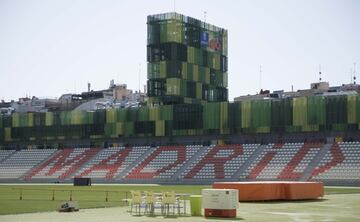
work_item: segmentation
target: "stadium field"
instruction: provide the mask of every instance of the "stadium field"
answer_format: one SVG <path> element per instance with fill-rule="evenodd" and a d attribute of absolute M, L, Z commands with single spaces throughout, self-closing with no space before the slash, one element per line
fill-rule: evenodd
<path fill-rule="evenodd" d="M 144 216 L 140 217 L 131 216 L 127 213 L 128 208 L 122 200 L 128 197 L 126 193 L 130 190 L 149 190 L 157 192 L 172 190 L 180 193 L 199 194 L 203 188 L 207 188 L 210 186 L 198 186 L 180 185 L 176 186 L 152 185 L 94 185 L 90 187 L 75 187 L 71 185 L 8 185 L 2 184 L 0 187 L 0 222 L 15 221 L 85 221 L 165 221 L 170 219 L 161 216 L 151 217 Z M 290 202 L 280 201 L 240 203 L 239 207 L 237 220 L 242 221 L 319 221 L 358 221 L 360 217 L 360 188 L 356 187 L 325 187 L 325 198 L 313 201 L 296 201 Z M 79 212 L 71 213 L 59 213 L 55 211 L 62 202 L 69 200 L 70 196 L 74 200 L 78 201 L 81 209 Z M 208 219 L 200 217 L 187 217 L 178 217 L 177 221 L 204 221 Z M 22 195 L 19 194 L 22 188 Z M 107 191 L 107 202 L 106 199 L 106 190 Z"/>

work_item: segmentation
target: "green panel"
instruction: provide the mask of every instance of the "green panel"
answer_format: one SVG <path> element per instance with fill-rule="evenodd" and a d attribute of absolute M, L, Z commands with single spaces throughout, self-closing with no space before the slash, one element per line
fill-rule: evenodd
<path fill-rule="evenodd" d="M 160 64 L 160 76 L 158 77 L 162 78 L 165 78 L 167 76 L 166 63 L 167 62 L 161 61 Z"/>
<path fill-rule="evenodd" d="M 207 66 L 205 69 L 205 84 L 210 84 L 210 70 Z"/>
<path fill-rule="evenodd" d="M 220 103 L 206 103 L 203 107 L 203 125 L 204 129 L 219 129 L 220 127 Z"/>
<path fill-rule="evenodd" d="M 285 129 L 286 132 L 291 133 L 301 132 L 301 126 L 286 126 Z"/>
<path fill-rule="evenodd" d="M 193 47 L 188 47 L 187 50 L 187 62 L 190 63 L 194 64 L 195 62 L 195 48 Z"/>
<path fill-rule="evenodd" d="M 86 114 L 87 118 L 87 124 L 93 124 L 94 122 L 94 112 L 87 112 L 87 116 Z"/>
<path fill-rule="evenodd" d="M 357 100 L 358 96 L 354 95 L 348 95 L 347 98 L 347 123 L 349 124 L 353 124 L 357 123 Z"/>
<path fill-rule="evenodd" d="M 9 127 L 5 127 L 4 130 L 4 140 L 7 141 L 11 141 L 12 139 L 11 132 L 11 128 Z"/>
<path fill-rule="evenodd" d="M 245 101 L 241 102 L 241 127 L 244 128 L 250 128 L 251 126 L 251 117 L 252 113 L 251 112 L 251 101 Z"/>
<path fill-rule="evenodd" d="M 33 127 L 34 125 L 34 113 L 28 113 L 27 116 L 28 114 L 27 121 L 27 125 L 25 126 L 29 127 Z"/>
<path fill-rule="evenodd" d="M 200 100 L 202 99 L 202 90 L 203 92 L 202 88 L 202 84 L 200 83 L 196 83 L 196 98 Z"/>
<path fill-rule="evenodd" d="M 181 77 L 183 79 L 188 79 L 187 75 L 188 69 L 187 64 L 189 63 L 183 62 L 182 62 Z"/>
<path fill-rule="evenodd" d="M 54 124 L 54 113 L 50 112 L 46 112 L 45 115 L 45 126 L 53 126 Z"/>
<path fill-rule="evenodd" d="M 116 112 L 117 118 L 117 122 L 126 122 L 127 110 L 128 109 L 117 109 Z"/>
<path fill-rule="evenodd" d="M 240 102 L 237 102 L 233 103 L 229 103 L 229 127 L 232 133 L 237 133 L 241 132 L 241 104 Z"/>
<path fill-rule="evenodd" d="M 161 77 L 160 70 L 160 62 L 150 62 L 152 63 L 148 63 L 147 68 L 148 66 L 148 79 L 160 78 Z"/>
<path fill-rule="evenodd" d="M 169 105 L 165 105 L 167 106 L 161 106 L 160 109 L 160 118 L 158 119 L 165 120 L 173 120 L 173 106 Z M 152 119 L 155 120 L 159 120 L 157 119 Z"/>
<path fill-rule="evenodd" d="M 13 113 L 11 117 L 12 119 L 12 127 L 19 127 L 20 125 L 20 120 L 19 113 Z"/>
<path fill-rule="evenodd" d="M 180 79 L 176 78 L 167 78 L 166 81 L 166 95 L 181 95 L 180 92 L 181 88 L 180 87 Z"/>
<path fill-rule="evenodd" d="M 116 135 L 122 135 L 120 136 L 124 135 L 124 131 L 126 131 L 124 129 L 125 123 L 118 123 L 120 122 L 116 123 Z"/>
<path fill-rule="evenodd" d="M 262 132 L 263 132 L 267 130 L 270 126 L 271 120 L 271 101 L 267 100 L 257 100 L 251 102 L 251 128 L 255 129 L 259 127 L 269 127 L 267 128 L 262 128 L 258 130 Z"/>
<path fill-rule="evenodd" d="M 162 23 L 161 25 L 160 23 L 160 43 L 163 43 L 168 41 L 167 34 L 167 27 L 166 23 Z"/>
<path fill-rule="evenodd" d="M 27 127 L 28 121 L 27 114 L 19 114 L 19 126 L 22 127 Z"/>
<path fill-rule="evenodd" d="M 347 97 L 345 96 L 328 96 L 326 99 L 326 121 L 327 125 L 331 128 L 331 125 L 336 124 L 342 124 L 347 123 Z"/>
<path fill-rule="evenodd" d="M 308 125 L 302 126 L 302 132 L 315 132 L 319 131 L 319 125 L 315 124 L 313 125 Z"/>
<path fill-rule="evenodd" d="M 82 122 L 82 117 L 81 119 L 83 112 L 81 111 L 72 111 L 70 112 L 71 118 L 70 116 L 71 120 L 71 125 L 80 125 Z"/>
<path fill-rule="evenodd" d="M 160 108 L 158 107 L 149 107 L 149 120 L 152 121 L 160 120 Z"/>
<path fill-rule="evenodd" d="M 155 136 L 165 136 L 165 121 L 163 120 L 159 120 L 155 121 Z"/>
<path fill-rule="evenodd" d="M 223 73 L 223 84 L 222 82 L 223 87 L 228 87 L 228 73 Z"/>
<path fill-rule="evenodd" d="M 307 116 L 308 124 L 311 125 L 325 125 L 326 117 L 326 101 L 324 97 L 322 96 L 312 96 L 307 98 Z"/>
<path fill-rule="evenodd" d="M 272 100 L 271 103 L 271 123 L 272 131 L 276 132 L 281 131 L 284 129 L 284 105 L 283 107 L 284 100 Z"/>
<path fill-rule="evenodd" d="M 186 81 L 187 80 L 179 79 L 180 81 L 180 94 L 178 95 L 181 95 L 185 97 L 187 94 L 187 89 L 188 91 Z"/>
<path fill-rule="evenodd" d="M 166 25 L 167 38 L 164 39 L 169 42 L 176 42 L 180 43 L 184 42 L 183 28 L 182 23 L 175 20 L 170 20 Z"/>
<path fill-rule="evenodd" d="M 197 65 L 193 65 L 193 79 L 191 79 L 195 82 L 199 82 L 199 66 Z"/>
<path fill-rule="evenodd" d="M 116 124 L 112 123 L 108 123 L 106 124 L 105 124 L 104 128 L 105 134 L 107 137 L 111 137 L 111 135 L 115 134 L 115 128 Z"/>
<path fill-rule="evenodd" d="M 128 121 L 133 122 L 137 120 L 137 110 L 139 109 L 135 108 L 128 108 L 130 109 L 125 109 L 127 110 L 126 115 L 126 121 Z"/>
<path fill-rule="evenodd" d="M 201 64 L 200 61 L 200 53 L 201 49 L 195 48 L 194 49 L 194 64 L 200 65 Z"/>
<path fill-rule="evenodd" d="M 332 130 L 335 131 L 346 131 L 347 129 L 347 125 L 345 124 L 340 124 L 342 123 L 338 124 L 332 124 Z"/>
<path fill-rule="evenodd" d="M 213 63 L 212 61 L 213 67 L 211 67 L 217 70 L 220 70 L 220 55 L 216 53 L 214 53 L 213 59 Z"/>
<path fill-rule="evenodd" d="M 293 125 L 296 126 L 302 126 L 307 125 L 307 97 L 299 97 L 297 98 L 293 98 Z"/>
<path fill-rule="evenodd" d="M 71 123 L 71 117 L 70 112 L 66 111 L 62 111 L 61 113 L 60 111 L 60 119 L 61 125 L 70 125 Z"/>
<path fill-rule="evenodd" d="M 221 102 L 220 105 L 220 133 L 222 134 L 226 134 L 230 133 L 229 128 L 229 103 L 227 102 Z"/>
<path fill-rule="evenodd" d="M 134 136 L 134 122 L 126 122 L 124 128 L 124 134 L 127 138 L 128 137 Z"/>
<path fill-rule="evenodd" d="M 138 110 L 137 117 L 137 121 L 148 121 L 149 119 L 149 109 L 146 107 L 140 107 Z"/>

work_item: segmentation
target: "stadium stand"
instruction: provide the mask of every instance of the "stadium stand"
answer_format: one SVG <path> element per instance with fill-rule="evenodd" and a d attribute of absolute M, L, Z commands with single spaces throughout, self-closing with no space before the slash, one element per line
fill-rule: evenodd
<path fill-rule="evenodd" d="M 81 166 L 89 160 L 99 152 L 99 149 L 95 148 L 68 148 L 62 150 L 40 165 L 30 172 L 24 179 L 30 180 L 32 178 L 50 178 L 54 179 L 54 178 L 62 180 L 70 176 Z"/>
<path fill-rule="evenodd" d="M 345 180 L 349 181 L 349 183 L 356 183 L 360 178 L 360 142 L 341 142 L 333 144 L 330 150 L 326 153 L 325 157 L 321 160 L 319 165 L 312 171 L 311 179 L 322 181 L 334 182 L 338 181 Z"/>
<path fill-rule="evenodd" d="M 16 151 L 14 150 L 0 150 L 0 163 L 2 162 L 12 154 Z"/>
<path fill-rule="evenodd" d="M 32 169 L 52 155 L 57 150 L 51 149 L 35 149 L 33 150 L 23 150 L 14 152 L 11 156 L 4 160 L 0 165 L 0 178 L 4 179 L 8 179 L 10 178 L 15 179 L 19 179 L 27 172 Z"/>
<path fill-rule="evenodd" d="M 214 181 L 263 181 L 268 180 L 321 181 L 334 184 L 360 184 L 360 142 L 318 143 L 311 143 L 307 143 L 249 144 L 217 145 L 205 146 L 198 145 L 176 146 L 160 146 L 156 147 L 142 146 L 113 147 L 104 149 L 92 148 L 68 148 L 60 150 L 41 149 L 37 150 L 5 151 L 0 152 L 0 180 L 12 178 L 17 180 L 51 182 L 55 180 L 62 181 L 70 181 L 75 177 L 88 177 L 96 181 L 129 183 L 133 182 L 150 183 L 208 183 Z"/>

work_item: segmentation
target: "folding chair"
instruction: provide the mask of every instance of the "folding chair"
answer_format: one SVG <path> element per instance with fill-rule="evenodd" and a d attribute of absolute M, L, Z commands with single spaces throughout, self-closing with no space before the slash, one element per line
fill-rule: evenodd
<path fill-rule="evenodd" d="M 172 205 L 173 211 L 173 215 L 175 215 L 175 206 L 177 206 L 178 208 L 178 212 L 179 214 L 179 203 L 176 198 L 175 192 L 171 191 L 173 192 L 167 192 L 163 193 L 161 205 L 161 210 L 163 215 L 167 215 L 168 216 L 170 212 L 170 205 Z"/>
<path fill-rule="evenodd" d="M 131 193 L 130 208 L 131 206 L 130 212 L 132 216 L 133 210 L 134 205 L 135 207 L 135 213 L 136 211 L 137 215 L 141 215 L 141 207 L 142 201 L 141 192 L 139 191 L 130 191 Z"/>
<path fill-rule="evenodd" d="M 154 206 L 156 201 L 154 193 L 155 192 L 147 191 L 145 193 L 145 212 L 144 214 L 150 215 L 154 215 Z"/>

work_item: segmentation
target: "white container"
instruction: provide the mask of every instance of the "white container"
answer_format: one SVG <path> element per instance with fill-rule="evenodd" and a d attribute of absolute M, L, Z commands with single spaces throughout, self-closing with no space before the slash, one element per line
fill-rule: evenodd
<path fill-rule="evenodd" d="M 203 208 L 208 209 L 226 210 L 237 209 L 239 200 L 238 199 L 239 195 L 238 194 L 238 190 L 234 189 L 203 189 L 202 192 L 202 200 Z"/>

